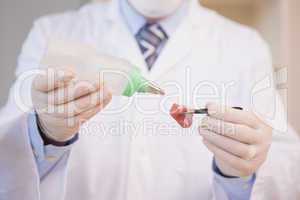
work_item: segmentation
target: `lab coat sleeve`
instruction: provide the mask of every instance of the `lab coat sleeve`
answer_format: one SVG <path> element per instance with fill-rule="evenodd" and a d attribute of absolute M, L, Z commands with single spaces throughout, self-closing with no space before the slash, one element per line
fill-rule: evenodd
<path fill-rule="evenodd" d="M 40 134 L 37 126 L 36 115 L 31 113 L 28 117 L 28 122 L 27 120 L 29 130 L 29 134 L 31 145 L 33 150 L 37 165 L 40 178 L 42 182 L 53 169 L 55 165 L 59 162 L 64 162 L 64 165 L 67 165 L 67 159 L 60 159 L 64 157 L 68 158 L 70 154 L 71 149 L 73 145 L 67 145 L 62 147 L 58 147 L 53 145 L 47 145 L 45 146 Z"/>
<path fill-rule="evenodd" d="M 51 175 L 41 181 L 40 180 L 36 159 L 33 152 L 29 135 L 29 129 L 28 122 L 30 114 L 33 114 L 32 110 L 31 93 L 31 86 L 32 80 L 39 66 L 40 60 L 45 50 L 46 44 L 46 34 L 47 28 L 45 20 L 39 20 L 35 24 L 23 46 L 22 51 L 19 57 L 16 73 L 17 78 L 10 90 L 9 98 L 5 106 L 1 109 L 0 114 L 0 175 L 1 179 L 0 184 L 0 200 L 15 200 L 24 199 L 37 200 L 41 199 L 41 186 L 46 187 L 50 180 L 53 184 L 51 186 L 54 199 L 62 199 L 64 185 L 65 181 L 64 177 L 66 168 L 66 161 L 68 157 L 68 153 L 64 153 L 60 159 L 65 161 L 52 166 Z"/>

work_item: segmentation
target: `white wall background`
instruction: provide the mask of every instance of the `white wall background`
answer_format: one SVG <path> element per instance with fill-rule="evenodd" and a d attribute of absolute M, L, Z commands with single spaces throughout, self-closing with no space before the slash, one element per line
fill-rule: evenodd
<path fill-rule="evenodd" d="M 9 87 L 13 81 L 14 77 L 14 71 L 16 67 L 17 56 L 21 48 L 21 46 L 27 35 L 32 25 L 32 22 L 38 17 L 49 13 L 60 12 L 69 9 L 75 8 L 80 5 L 82 0 L 0 0 L 0 106 L 4 104 L 6 100 Z"/>

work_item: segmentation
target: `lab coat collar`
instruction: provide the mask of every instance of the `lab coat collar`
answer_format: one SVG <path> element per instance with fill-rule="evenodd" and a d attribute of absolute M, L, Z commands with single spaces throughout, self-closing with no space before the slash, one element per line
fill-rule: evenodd
<path fill-rule="evenodd" d="M 112 0 L 110 10 L 108 14 L 108 19 L 111 26 L 111 32 L 109 32 L 107 36 L 107 40 L 111 41 L 114 45 L 122 47 L 122 46 L 126 47 L 126 50 L 121 50 L 117 56 L 127 59 L 135 65 L 139 66 L 144 76 L 152 80 L 157 80 L 164 74 L 172 68 L 178 65 L 179 62 L 188 56 L 191 51 L 194 44 L 193 38 L 195 39 L 194 33 L 196 28 L 197 30 L 201 24 L 201 27 L 205 26 L 204 20 L 199 20 L 198 14 L 203 16 L 204 10 L 201 6 L 197 0 L 191 0 L 189 9 L 186 17 L 179 26 L 174 34 L 170 37 L 168 42 L 161 54 L 154 65 L 150 73 L 147 69 L 147 66 L 145 62 L 138 46 L 134 37 L 130 31 L 124 19 L 122 18 L 120 10 L 120 4 L 119 0 Z M 205 19 L 204 15 L 202 19 Z"/>

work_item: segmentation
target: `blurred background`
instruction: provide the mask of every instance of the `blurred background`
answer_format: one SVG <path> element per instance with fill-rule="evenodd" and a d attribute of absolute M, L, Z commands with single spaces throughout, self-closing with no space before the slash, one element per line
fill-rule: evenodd
<path fill-rule="evenodd" d="M 256 28 L 270 45 L 273 54 L 274 70 L 279 71 L 278 86 L 286 104 L 290 123 L 300 132 L 300 104 L 300 77 L 300 55 L 298 55 L 300 51 L 300 0 L 201 0 L 202 4 L 207 7 L 211 8 L 228 17 L 239 22 Z M 16 0 L 0 0 L 0 65 L 1 69 L 0 74 L 0 106 L 4 105 L 7 98 L 8 90 L 14 79 L 14 72 L 16 65 L 17 59 L 21 46 L 27 35 L 32 25 L 33 20 L 40 16 L 61 11 L 78 8 L 83 4 L 88 2 L 88 0 L 28 0 L 24 1 Z"/>

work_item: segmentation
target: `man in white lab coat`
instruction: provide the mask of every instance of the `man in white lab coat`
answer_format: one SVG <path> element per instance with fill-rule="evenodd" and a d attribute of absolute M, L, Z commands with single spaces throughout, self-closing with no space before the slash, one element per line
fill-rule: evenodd
<path fill-rule="evenodd" d="M 16 72 L 18 80 L 11 90 L 9 101 L 1 114 L 0 157 L 0 200 L 28 200 L 62 200 L 101 199 L 106 200 L 129 199 L 193 200 L 200 199 L 249 199 L 256 177 L 257 170 L 265 161 L 271 140 L 272 129 L 269 121 L 255 115 L 253 111 L 265 116 L 272 111 L 274 102 L 271 76 L 272 72 L 271 58 L 266 44 L 255 31 L 224 18 L 214 12 L 203 7 L 195 0 L 113 0 L 87 5 L 76 11 L 44 17 L 36 21 L 23 47 Z M 96 46 L 99 52 L 128 60 L 133 64 L 140 67 L 145 77 L 159 83 L 166 91 L 166 97 L 143 95 L 137 95 L 131 98 L 112 96 L 109 90 L 102 85 L 91 94 L 83 90 L 78 93 L 75 100 L 64 96 L 60 102 L 51 102 L 72 109 L 70 102 L 75 102 L 81 105 L 75 116 L 38 112 L 39 106 L 47 103 L 48 95 L 55 95 L 77 75 L 65 68 L 65 74 L 56 79 L 54 85 L 49 84 L 45 76 L 34 77 L 34 81 L 24 81 L 25 74 L 40 67 L 40 62 L 47 47 L 47 41 L 53 37 L 68 40 L 78 41 Z M 169 107 L 175 102 L 192 107 L 207 106 L 209 115 L 202 119 L 195 116 L 193 126 L 187 129 L 181 128 L 168 114 Z M 264 78 L 270 78 L 269 87 L 256 98 L 252 90 Z M 99 102 L 92 106 L 84 105 L 89 95 L 100 95 Z M 78 120 L 88 120 L 83 126 L 76 125 L 69 127 L 65 122 L 70 118 Z M 242 106 L 244 111 L 228 108 L 231 106 Z M 220 104 L 226 104 L 227 108 L 221 110 Z"/>

